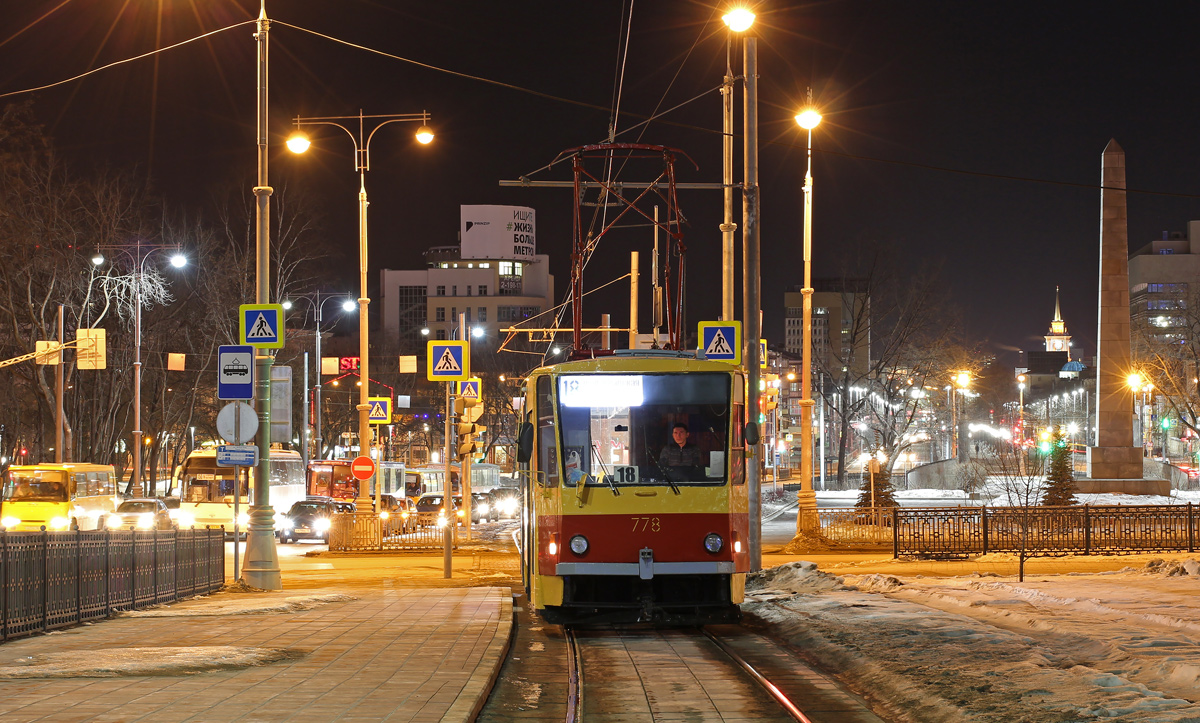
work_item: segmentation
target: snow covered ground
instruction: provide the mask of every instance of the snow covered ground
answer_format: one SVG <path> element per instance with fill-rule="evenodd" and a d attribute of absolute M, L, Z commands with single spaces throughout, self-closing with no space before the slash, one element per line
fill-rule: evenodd
<path fill-rule="evenodd" d="M 996 723 L 1109 720 L 1145 723 L 1200 722 L 1200 564 L 1194 560 L 1151 563 L 1110 573 L 1027 577 L 1024 583 L 987 574 L 953 578 L 898 577 L 889 575 L 831 576 L 805 561 L 765 570 L 750 580 L 745 608 L 750 618 L 759 620 L 878 705 L 883 716 L 896 722 L 974 721 Z"/>

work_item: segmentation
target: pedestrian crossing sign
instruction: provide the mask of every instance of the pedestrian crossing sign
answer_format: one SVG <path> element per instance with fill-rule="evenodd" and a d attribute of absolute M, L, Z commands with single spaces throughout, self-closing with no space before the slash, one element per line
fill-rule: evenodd
<path fill-rule="evenodd" d="M 728 361 L 736 365 L 741 363 L 742 335 L 740 321 L 726 321 L 716 322 L 708 321 L 699 323 L 700 350 L 705 358 L 712 360 Z"/>
<path fill-rule="evenodd" d="M 281 349 L 284 345 L 283 308 L 280 304 L 247 304 L 239 306 L 239 327 L 241 344 L 253 346 L 260 349 L 268 348 Z"/>
<path fill-rule="evenodd" d="M 469 352 L 467 346 L 468 341 L 458 341 L 432 340 L 427 343 L 427 377 L 429 381 L 465 381 L 470 378 L 469 365 Z"/>
<path fill-rule="evenodd" d="M 473 399 L 478 402 L 484 400 L 479 394 L 479 377 L 473 377 L 458 383 L 458 395 L 464 399 Z"/>
<path fill-rule="evenodd" d="M 759 366 L 764 369 L 768 367 L 768 345 L 766 339 L 759 339 Z"/>
<path fill-rule="evenodd" d="M 392 424 L 391 416 L 392 402 L 391 397 L 368 397 L 369 410 L 369 422 L 372 424 Z"/>

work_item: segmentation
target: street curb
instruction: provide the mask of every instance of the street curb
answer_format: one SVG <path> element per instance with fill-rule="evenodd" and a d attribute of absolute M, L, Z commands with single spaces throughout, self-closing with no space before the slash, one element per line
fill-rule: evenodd
<path fill-rule="evenodd" d="M 499 614 L 495 634 L 482 655 L 479 663 L 464 686 L 464 695 L 460 696 L 441 719 L 445 723 L 470 723 L 476 719 L 486 702 L 495 683 L 498 678 L 509 649 L 515 628 L 511 588 L 496 588 L 502 595 Z M 466 695 L 471 689 L 478 689 L 478 693 L 473 698 Z M 486 667 L 489 661 L 491 661 L 490 667 Z"/>

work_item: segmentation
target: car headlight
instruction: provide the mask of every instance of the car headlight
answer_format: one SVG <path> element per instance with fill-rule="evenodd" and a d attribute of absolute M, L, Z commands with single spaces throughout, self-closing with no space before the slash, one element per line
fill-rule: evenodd
<path fill-rule="evenodd" d="M 175 516 L 175 522 L 181 527 L 196 527 L 196 518 L 192 516 L 192 513 L 188 512 L 181 512 Z"/>
<path fill-rule="evenodd" d="M 436 526 L 440 528 L 447 526 L 447 521 L 444 515 L 439 515 L 437 519 Z"/>
<path fill-rule="evenodd" d="M 55 517 L 50 520 L 49 525 L 50 529 L 61 530 L 66 529 L 70 524 L 70 519 L 63 517 Z"/>
<path fill-rule="evenodd" d="M 569 542 L 569 547 L 574 554 L 582 556 L 588 551 L 589 547 L 588 539 L 581 535 L 574 535 Z"/>
<path fill-rule="evenodd" d="M 487 514 L 489 510 L 489 506 L 485 503 L 480 503 L 477 507 L 478 514 L 482 516 Z"/>
<path fill-rule="evenodd" d="M 139 515 L 137 519 L 137 527 L 143 529 L 148 529 L 154 526 L 154 514 L 146 512 Z"/>
<path fill-rule="evenodd" d="M 282 516 L 276 520 L 276 527 L 279 529 L 288 530 L 292 529 L 294 525 L 293 521 L 289 518 L 285 516 Z"/>
<path fill-rule="evenodd" d="M 385 520 L 389 519 L 390 515 L 388 511 L 384 511 L 380 513 L 380 519 Z"/>
<path fill-rule="evenodd" d="M 708 533 L 704 539 L 704 548 L 709 552 L 714 554 L 720 552 L 723 546 L 723 539 L 718 533 Z"/>
<path fill-rule="evenodd" d="M 249 521 L 249 514 L 245 512 L 240 513 L 237 519 L 239 525 L 243 526 L 248 525 Z"/>
<path fill-rule="evenodd" d="M 460 509 L 459 508 L 456 512 L 457 517 L 462 518 L 465 514 L 464 510 Z"/>
<path fill-rule="evenodd" d="M 122 518 L 116 515 L 112 515 L 107 518 L 106 522 L 106 526 L 114 529 L 122 527 L 123 522 Z"/>
<path fill-rule="evenodd" d="M 313 524 L 313 529 L 322 532 L 329 530 L 331 526 L 331 520 L 328 518 L 317 518 Z"/>
<path fill-rule="evenodd" d="M 518 501 L 514 498 L 507 498 L 499 504 L 502 512 L 507 515 L 511 515 L 515 514 L 518 508 Z"/>
<path fill-rule="evenodd" d="M 21 519 L 15 517 L 9 516 L 4 516 L 0 521 L 6 528 L 15 527 L 21 524 Z"/>
<path fill-rule="evenodd" d="M 409 512 L 402 512 L 401 515 L 402 519 L 406 520 L 409 518 L 410 514 Z"/>

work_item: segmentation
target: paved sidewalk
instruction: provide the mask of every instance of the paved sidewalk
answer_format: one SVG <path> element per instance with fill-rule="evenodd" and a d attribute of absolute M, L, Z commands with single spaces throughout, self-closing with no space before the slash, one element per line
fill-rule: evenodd
<path fill-rule="evenodd" d="M 0 680 L 0 722 L 46 721 L 149 722 L 301 721 L 305 723 L 387 721 L 469 721 L 484 702 L 507 649 L 513 619 L 511 590 L 506 587 L 451 588 L 351 591 L 357 600 L 327 603 L 299 612 L 120 618 L 0 645 L 0 669 L 18 666 L 42 655 L 72 653 L 71 658 L 84 661 L 114 649 L 191 646 L 226 646 L 289 651 L 287 660 L 243 669 L 130 677 L 79 677 Z M 224 593 L 210 598 L 182 603 L 171 610 L 212 608 L 214 602 L 247 600 L 246 593 Z M 290 597 L 284 593 L 254 594 L 272 600 Z"/>

